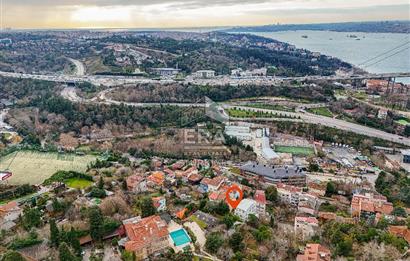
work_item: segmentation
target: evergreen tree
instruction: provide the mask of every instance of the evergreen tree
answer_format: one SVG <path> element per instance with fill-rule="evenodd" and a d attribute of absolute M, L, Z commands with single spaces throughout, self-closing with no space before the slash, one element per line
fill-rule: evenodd
<path fill-rule="evenodd" d="M 68 245 L 64 242 L 60 244 L 59 251 L 59 260 L 62 261 L 74 261 L 78 260 L 71 252 L 68 246 Z"/>
<path fill-rule="evenodd" d="M 16 251 L 11 251 L 6 252 L 1 259 L 1 261 L 26 261 L 21 254 Z"/>
<path fill-rule="evenodd" d="M 60 233 L 56 224 L 55 220 L 53 218 L 50 222 L 50 237 L 51 245 L 55 247 L 59 246 L 60 240 Z"/>
<path fill-rule="evenodd" d="M 96 241 L 101 241 L 103 236 L 103 217 L 101 213 L 101 211 L 98 207 L 94 207 L 89 210 L 90 232 L 92 239 Z"/>
<path fill-rule="evenodd" d="M 153 215 L 156 213 L 156 208 L 154 207 L 152 199 L 150 197 L 146 197 L 142 199 L 140 207 L 141 207 L 141 215 L 143 218 L 146 217 Z"/>
<path fill-rule="evenodd" d="M 104 181 L 102 176 L 101 175 L 98 183 L 98 188 L 100 189 L 104 189 Z"/>

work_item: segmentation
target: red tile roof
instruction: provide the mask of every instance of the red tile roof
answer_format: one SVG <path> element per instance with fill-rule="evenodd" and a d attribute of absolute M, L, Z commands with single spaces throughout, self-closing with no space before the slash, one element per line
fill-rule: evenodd
<path fill-rule="evenodd" d="M 217 176 L 212 179 L 208 178 L 204 178 L 201 182 L 202 183 L 216 187 L 217 187 L 224 181 L 224 177 L 222 176 Z"/>
<path fill-rule="evenodd" d="M 144 180 L 144 177 L 140 174 L 135 174 L 130 176 L 126 178 L 127 187 L 130 189 L 132 189 L 142 181 Z"/>
<path fill-rule="evenodd" d="M 265 205 L 266 203 L 266 199 L 265 192 L 262 190 L 256 190 L 254 197 L 254 200 L 258 202 L 260 204 L 261 204 Z"/>
<path fill-rule="evenodd" d="M 352 199 L 351 205 L 352 211 L 352 215 L 359 215 L 361 211 L 369 212 L 374 213 L 382 213 L 388 215 L 393 211 L 393 204 L 387 201 L 387 198 L 381 195 L 368 194 L 368 195 L 355 194 Z"/>
<path fill-rule="evenodd" d="M 388 227 L 389 233 L 390 233 L 398 237 L 402 237 L 403 238 L 410 244 L 410 229 L 405 226 L 390 226 Z"/>
<path fill-rule="evenodd" d="M 317 224 L 319 223 L 317 219 L 314 217 L 295 217 L 295 222 L 303 222 L 311 224 Z"/>
<path fill-rule="evenodd" d="M 159 171 L 155 171 L 157 172 L 152 173 L 147 179 L 152 182 L 153 182 L 158 185 L 160 186 L 163 185 L 164 179 L 165 181 L 165 176 L 163 172 Z"/>
<path fill-rule="evenodd" d="M 297 261 L 330 261 L 331 259 L 331 254 L 330 250 L 323 246 L 319 244 L 307 244 L 303 254 L 297 256 Z"/>
<path fill-rule="evenodd" d="M 160 217 L 155 215 L 141 219 L 139 222 L 126 224 L 124 225 L 127 237 L 130 240 L 125 243 L 125 250 L 132 252 L 138 252 L 142 249 L 163 238 L 169 235 L 166 222 L 161 219 Z"/>

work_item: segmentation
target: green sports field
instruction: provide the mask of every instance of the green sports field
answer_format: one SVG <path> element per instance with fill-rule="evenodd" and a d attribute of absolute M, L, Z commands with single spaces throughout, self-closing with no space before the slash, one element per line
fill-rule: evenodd
<path fill-rule="evenodd" d="M 290 153 L 294 155 L 309 156 L 314 155 L 315 153 L 313 148 L 309 147 L 302 147 L 284 146 L 275 146 L 275 152 L 282 153 Z"/>
<path fill-rule="evenodd" d="M 14 175 L 7 181 L 11 184 L 39 184 L 59 170 L 74 171 L 82 172 L 86 171 L 88 164 L 96 159 L 96 157 L 91 155 L 79 156 L 72 154 L 51 153 L 31 151 L 19 151 L 10 154 L 4 157 L 0 158 L 0 170 L 5 170 L 12 161 L 9 169 Z"/>

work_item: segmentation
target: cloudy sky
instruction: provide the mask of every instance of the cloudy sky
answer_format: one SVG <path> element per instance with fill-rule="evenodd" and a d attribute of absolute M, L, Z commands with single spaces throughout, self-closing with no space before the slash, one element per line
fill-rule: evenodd
<path fill-rule="evenodd" d="M 165 0 L 3 0 L 3 26 L 14 28 L 154 28 L 165 27 L 169 28 L 180 27 L 251 25 L 257 25 L 277 23 L 306 23 L 352 21 L 389 20 L 410 20 L 410 7 L 409 0 L 173 0 L 169 1 Z"/>

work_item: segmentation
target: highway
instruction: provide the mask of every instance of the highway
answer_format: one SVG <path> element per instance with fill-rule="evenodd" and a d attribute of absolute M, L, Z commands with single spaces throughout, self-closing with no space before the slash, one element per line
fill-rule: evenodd
<path fill-rule="evenodd" d="M 244 121 L 282 121 L 303 122 L 315 124 L 352 132 L 370 137 L 374 137 L 389 141 L 408 146 L 410 146 L 410 139 L 394 134 L 389 133 L 376 129 L 353 123 L 341 120 L 309 113 L 305 112 L 290 112 L 266 109 L 248 107 L 222 103 L 220 106 L 221 109 L 237 108 L 243 110 L 259 112 L 271 113 L 275 115 L 282 115 L 282 117 L 272 118 L 234 118 L 230 117 L 229 120 Z M 67 99 L 71 100 L 73 102 L 92 103 L 113 104 L 117 105 L 124 104 L 129 106 L 142 107 L 163 106 L 168 105 L 168 106 L 191 107 L 202 107 L 209 108 L 211 103 L 141 103 L 123 102 L 117 101 L 107 98 L 106 94 L 114 89 L 104 90 L 92 99 L 86 100 L 78 96 L 74 87 L 67 87 L 62 91 L 61 95 Z M 224 110 L 221 114 L 228 115 Z M 227 117 L 221 117 L 221 119 L 227 119 Z"/>
<path fill-rule="evenodd" d="M 183 82 L 170 79 L 166 79 L 158 80 L 147 78 L 132 76 L 117 76 L 95 75 L 84 75 L 84 68 L 80 68 L 83 66 L 78 60 L 71 60 L 77 66 L 77 71 L 76 75 L 50 74 L 45 75 L 35 74 L 26 74 L 0 71 L 0 76 L 17 78 L 34 79 L 57 82 L 64 83 L 71 82 L 89 82 L 96 85 L 108 86 L 110 87 L 125 84 L 144 84 L 149 83 L 166 84 L 178 82 L 186 84 L 214 85 L 245 85 L 249 84 L 260 85 L 271 85 L 286 81 L 299 80 L 297 81 L 312 80 L 324 80 L 328 81 L 349 80 L 378 79 L 400 77 L 410 77 L 410 72 L 406 73 L 367 74 L 366 75 L 338 76 L 315 76 L 293 77 L 279 77 L 269 76 L 249 77 L 241 78 L 224 75 L 209 79 L 198 79 L 188 76 Z"/>
<path fill-rule="evenodd" d="M 408 146 L 410 146 L 410 139 L 405 137 L 394 134 L 389 133 L 376 129 L 353 123 L 341 120 L 309 113 L 295 112 L 289 112 L 273 110 L 247 107 L 224 104 L 223 107 L 224 109 L 235 108 L 233 107 L 243 110 L 270 113 L 285 116 L 290 118 L 264 118 L 260 119 L 251 118 L 241 119 L 239 120 L 250 121 L 262 120 L 265 121 L 295 121 L 295 119 L 299 119 L 304 121 L 304 122 L 321 125 L 338 129 L 348 131 L 367 136 L 374 137 L 389 141 Z"/>

